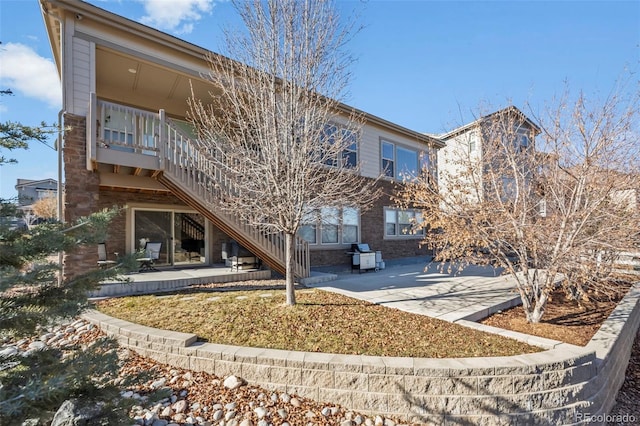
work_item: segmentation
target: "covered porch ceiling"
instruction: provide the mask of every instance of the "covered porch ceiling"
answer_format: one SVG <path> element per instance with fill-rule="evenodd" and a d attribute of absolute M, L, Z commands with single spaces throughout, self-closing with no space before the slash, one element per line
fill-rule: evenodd
<path fill-rule="evenodd" d="M 179 70 L 167 65 L 156 63 L 102 46 L 96 46 L 96 91 L 98 98 L 121 104 L 152 111 L 165 110 L 167 114 L 179 118 L 185 117 L 188 110 L 187 100 L 191 95 L 192 88 L 197 98 L 206 104 L 210 98 L 209 92 L 214 91 L 214 86 L 207 81 L 205 77 L 194 71 L 185 69 Z"/>

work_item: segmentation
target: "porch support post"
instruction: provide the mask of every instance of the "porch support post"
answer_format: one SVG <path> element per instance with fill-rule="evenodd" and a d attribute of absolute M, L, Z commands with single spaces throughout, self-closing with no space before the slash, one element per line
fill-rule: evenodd
<path fill-rule="evenodd" d="M 94 167 L 94 163 L 96 160 L 97 138 L 97 132 L 99 131 L 97 113 L 97 98 L 95 92 L 91 92 L 88 108 L 86 127 L 86 170 L 92 171 Z"/>
<path fill-rule="evenodd" d="M 164 171 L 165 165 L 166 148 L 167 128 L 165 109 L 161 109 L 159 112 L 160 122 L 159 135 L 157 143 L 158 152 L 159 160 L 159 169 Z"/>

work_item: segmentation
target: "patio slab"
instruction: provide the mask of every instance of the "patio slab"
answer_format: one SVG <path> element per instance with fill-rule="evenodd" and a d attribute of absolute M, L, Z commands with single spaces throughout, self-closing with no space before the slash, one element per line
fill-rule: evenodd
<path fill-rule="evenodd" d="M 124 276 L 129 282 L 113 281 L 103 282 L 99 289 L 89 294 L 90 298 L 108 297 L 155 293 L 167 291 L 173 291 L 195 285 L 251 280 L 271 279 L 271 271 L 263 270 L 230 271 L 228 267 L 202 267 L 198 268 L 166 269 L 155 272 L 136 273 Z"/>
<path fill-rule="evenodd" d="M 510 275 L 500 275 L 501 270 L 490 267 L 469 266 L 462 273 L 441 273 L 437 265 L 426 260 L 413 262 L 415 263 L 393 265 L 384 270 L 376 272 L 337 274 L 337 280 L 308 285 L 315 288 L 338 293 L 351 297 L 394 308 L 451 322 L 466 320 L 474 321 L 500 310 L 520 304 L 520 298 L 516 290 L 515 281 Z"/>

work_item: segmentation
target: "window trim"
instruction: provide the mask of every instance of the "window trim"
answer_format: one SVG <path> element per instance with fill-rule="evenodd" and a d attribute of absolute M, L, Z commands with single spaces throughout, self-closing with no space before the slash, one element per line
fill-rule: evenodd
<path fill-rule="evenodd" d="M 400 234 L 401 224 L 399 221 L 399 212 L 412 212 L 414 215 L 414 219 L 416 214 L 422 215 L 422 211 L 418 209 L 400 209 L 395 207 L 389 206 L 385 206 L 383 209 L 383 239 L 388 240 L 402 240 L 423 239 L 426 233 L 423 227 L 420 232 L 415 232 L 408 234 Z M 387 231 L 387 213 L 392 211 L 395 212 L 395 235 L 389 235 Z"/>
<path fill-rule="evenodd" d="M 380 161 L 381 172 L 385 177 L 391 179 L 395 179 L 396 167 L 396 155 L 395 148 L 396 144 L 390 141 L 380 138 L 380 155 L 381 163 Z M 384 148 L 385 144 L 391 146 L 392 150 L 392 158 L 388 158 L 384 156 Z M 391 169 L 392 173 L 390 176 L 387 172 L 387 168 L 384 164 L 385 160 L 388 162 L 391 162 L 392 166 Z"/>
<path fill-rule="evenodd" d="M 416 160 L 415 169 L 419 176 L 420 172 L 421 174 L 423 157 L 428 157 L 431 155 L 430 151 L 432 147 L 417 148 L 410 145 L 399 143 L 384 137 L 380 137 L 379 150 L 380 148 L 379 156 L 380 160 L 379 164 L 380 168 L 380 172 L 386 180 L 393 180 L 398 182 L 402 182 L 403 178 L 398 178 L 399 169 L 397 148 L 400 148 L 406 151 L 411 151 L 416 153 Z M 392 159 L 384 157 L 383 148 L 385 144 L 391 145 L 393 149 L 393 157 Z M 393 162 L 393 177 L 386 173 L 384 165 L 384 160 Z M 429 159 L 430 171 L 433 173 L 434 162 Z M 435 166 L 437 171 L 437 163 Z"/>

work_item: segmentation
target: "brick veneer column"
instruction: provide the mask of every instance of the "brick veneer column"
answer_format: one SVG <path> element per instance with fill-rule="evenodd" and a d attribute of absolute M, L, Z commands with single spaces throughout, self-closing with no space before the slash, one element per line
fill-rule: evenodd
<path fill-rule="evenodd" d="M 86 170 L 86 121 L 85 117 L 66 113 L 64 117 L 64 125 L 66 129 L 63 149 L 64 159 L 65 193 L 65 206 L 64 211 L 65 221 L 71 222 L 82 216 L 86 216 L 98 210 L 99 190 L 99 178 L 96 172 Z M 71 277 L 96 267 L 97 255 L 97 247 L 81 247 L 77 250 L 65 253 L 64 264 L 64 276 Z"/>

